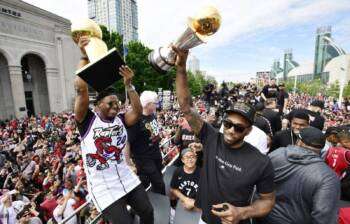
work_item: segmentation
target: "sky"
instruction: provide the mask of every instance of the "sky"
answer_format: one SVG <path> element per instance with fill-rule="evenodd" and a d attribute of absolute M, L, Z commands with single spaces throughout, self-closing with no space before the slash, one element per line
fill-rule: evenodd
<path fill-rule="evenodd" d="M 321 26 L 332 26 L 332 36 L 335 42 L 347 52 L 350 52 L 350 0 L 224 0 L 137 0 L 139 20 L 139 40 L 152 49 L 162 46 L 166 46 L 177 39 L 186 29 L 187 18 L 194 15 L 204 6 L 211 5 L 218 9 L 222 18 L 222 23 L 218 32 L 209 38 L 207 43 L 193 48 L 190 52 L 200 60 L 200 69 L 220 81 L 247 81 L 259 71 L 269 71 L 274 60 L 282 60 L 285 49 L 293 49 L 293 59 L 300 64 L 306 64 L 313 61 L 314 55 L 316 29 Z M 24 1 L 68 19 L 82 18 L 87 17 L 87 0 L 24 0 Z"/>

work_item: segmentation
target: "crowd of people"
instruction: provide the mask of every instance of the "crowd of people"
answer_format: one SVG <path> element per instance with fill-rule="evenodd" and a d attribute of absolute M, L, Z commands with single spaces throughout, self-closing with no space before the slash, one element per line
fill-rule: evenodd
<path fill-rule="evenodd" d="M 282 82 L 278 84 L 273 79 L 262 88 L 252 83 L 243 83 L 230 87 L 224 84 L 220 88 L 210 83 L 204 88 L 202 96 L 192 97 L 189 92 L 186 77 L 186 53 L 174 48 L 178 55 L 177 63 L 176 94 L 171 108 L 164 110 L 158 102 L 156 92 L 145 91 L 139 97 L 131 83 L 132 71 L 126 67 L 121 69 L 130 100 L 130 105 L 125 107 L 119 102 L 114 91 L 109 89 L 99 92 L 94 109 L 90 107 L 84 91 L 88 86 L 81 80 L 77 81 L 77 98 L 74 112 L 34 116 L 0 122 L 0 224 L 57 223 L 72 215 L 74 211 L 87 202 L 92 201 L 69 220 L 69 224 L 90 223 L 103 213 L 97 223 L 129 223 L 131 214 L 137 214 L 143 223 L 154 223 L 153 208 L 145 191 L 151 184 L 153 193 L 169 196 L 169 221 L 173 223 L 177 208 L 181 206 L 186 210 L 201 213 L 200 223 L 248 223 L 252 220 L 257 223 L 350 223 L 349 208 L 339 208 L 339 201 L 350 201 L 350 110 L 347 99 L 340 105 L 332 97 L 288 93 Z M 177 166 L 168 183 L 163 180 L 162 168 L 168 165 Z M 80 44 L 85 46 L 88 41 L 83 39 Z M 131 205 L 132 211 L 126 210 L 126 205 Z M 87 64 L 83 57 L 81 66 Z M 166 186 L 171 188 L 166 193 Z"/>

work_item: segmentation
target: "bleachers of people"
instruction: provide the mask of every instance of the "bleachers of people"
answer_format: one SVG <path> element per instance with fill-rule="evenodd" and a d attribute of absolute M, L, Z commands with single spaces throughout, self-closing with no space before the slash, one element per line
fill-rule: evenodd
<path fill-rule="evenodd" d="M 25 223 L 58 223 L 74 213 L 76 209 L 89 200 L 86 180 L 82 158 L 79 135 L 73 113 L 65 112 L 60 114 L 40 115 L 18 119 L 0 121 L 0 224 Z M 252 83 L 237 85 L 228 90 L 226 85 L 224 91 L 211 85 L 204 89 L 203 96 L 195 98 L 194 104 L 200 115 L 205 121 L 220 129 L 227 107 L 235 102 L 249 103 L 257 109 L 260 120 L 255 119 L 254 126 L 261 129 L 266 139 L 267 152 L 275 155 L 279 148 L 291 145 L 297 146 L 301 131 L 310 125 L 322 130 L 325 134 L 325 146 L 320 149 L 324 163 L 336 173 L 341 189 L 341 208 L 337 214 L 340 223 L 349 223 L 349 212 L 350 200 L 350 109 L 346 101 L 340 106 L 334 98 L 321 95 L 314 97 L 304 94 L 279 94 L 278 88 L 259 88 Z M 193 191 L 199 183 L 190 172 L 198 174 L 198 170 L 202 165 L 201 143 L 180 111 L 175 101 L 173 108 L 168 110 L 158 108 L 156 118 L 161 130 L 160 150 L 163 157 L 163 166 L 169 164 L 178 154 L 179 158 L 172 166 L 180 167 L 176 170 L 172 168 L 171 178 L 165 181 L 166 188 L 171 188 L 169 218 L 166 222 L 176 223 L 176 198 L 186 210 L 192 210 L 194 206 L 194 200 Z M 91 202 L 66 223 L 91 223 L 99 214 Z M 193 183 L 188 179 L 189 188 L 178 179 L 194 178 Z M 281 96 L 286 105 L 282 107 L 276 103 Z M 195 172 L 188 163 L 196 161 Z M 276 203 L 287 199 L 279 198 L 277 194 Z M 251 143 L 254 147 L 258 147 L 255 139 Z M 311 223 L 326 223 L 319 220 L 315 220 Z M 101 217 L 97 223 L 105 223 Z M 264 97 L 260 96 L 263 89 Z M 269 86 L 277 87 L 274 83 Z M 322 215 L 317 217 L 322 220 Z"/>

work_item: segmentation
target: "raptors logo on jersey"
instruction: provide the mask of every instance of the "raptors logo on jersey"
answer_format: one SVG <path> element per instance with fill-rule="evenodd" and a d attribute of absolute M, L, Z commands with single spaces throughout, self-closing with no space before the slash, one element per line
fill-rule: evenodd
<path fill-rule="evenodd" d="M 109 167 L 108 161 L 115 161 L 119 164 L 122 160 L 121 153 L 122 155 L 122 150 L 125 146 L 127 137 L 125 133 L 123 133 L 123 127 L 119 125 L 115 125 L 115 126 L 104 128 L 101 127 L 93 129 L 94 135 L 93 134 L 94 143 L 97 149 L 95 153 L 89 153 L 85 156 L 87 156 L 87 164 L 89 167 L 93 167 L 96 165 L 96 170 L 101 170 L 105 169 Z M 115 145 L 112 145 L 112 139 L 116 138 Z M 97 161 L 99 164 L 95 165 Z"/>

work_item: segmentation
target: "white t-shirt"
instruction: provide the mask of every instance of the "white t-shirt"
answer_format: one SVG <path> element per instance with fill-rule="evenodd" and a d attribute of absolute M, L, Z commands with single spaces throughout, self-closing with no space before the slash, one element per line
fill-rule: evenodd
<path fill-rule="evenodd" d="M 0 222 L 3 224 L 16 224 L 16 215 L 17 215 L 13 206 L 6 208 L 3 203 L 0 202 Z"/>
<path fill-rule="evenodd" d="M 267 153 L 269 150 L 267 146 L 268 142 L 267 141 L 267 137 L 266 133 L 257 127 L 253 125 L 252 128 L 251 132 L 246 136 L 245 135 L 244 141 L 252 145 L 258 149 L 262 154 L 267 154 Z M 223 125 L 221 125 L 220 132 L 223 133 Z"/>
<path fill-rule="evenodd" d="M 73 199 L 68 199 L 65 209 L 63 213 L 63 215 L 58 215 L 59 209 L 60 211 L 63 206 L 64 205 L 59 205 L 54 209 L 53 214 L 54 217 L 57 222 L 60 222 L 67 217 L 74 213 L 74 210 L 73 205 L 75 204 L 75 200 Z M 78 221 L 76 216 L 73 216 L 71 219 L 66 222 L 66 224 L 78 224 Z"/>
<path fill-rule="evenodd" d="M 244 140 L 249 143 L 255 147 L 263 154 L 267 154 L 267 153 L 269 150 L 267 146 L 268 142 L 267 141 L 267 137 L 266 133 L 257 127 L 253 125 L 252 127 L 252 131 L 246 136 L 245 136 Z"/>

